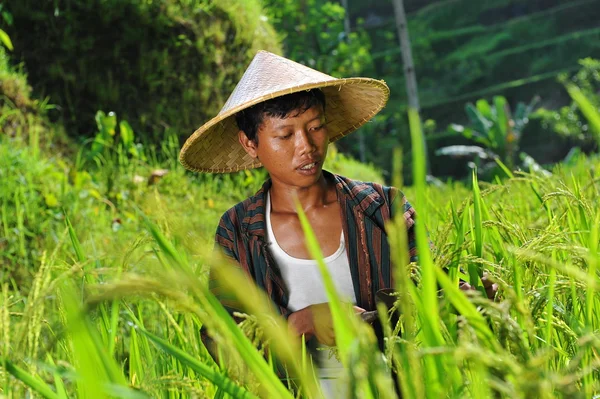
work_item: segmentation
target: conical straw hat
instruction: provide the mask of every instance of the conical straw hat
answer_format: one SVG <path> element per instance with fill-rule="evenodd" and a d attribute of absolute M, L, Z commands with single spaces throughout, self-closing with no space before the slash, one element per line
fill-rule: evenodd
<path fill-rule="evenodd" d="M 351 133 L 369 120 L 383 108 L 389 96 L 389 89 L 383 81 L 366 78 L 356 78 L 338 79 L 282 57 L 265 51 L 259 51 L 254 58 L 218 115 L 200 127 L 188 139 L 180 152 L 180 161 L 186 169 L 201 172 L 226 173 L 259 167 L 261 163 L 248 155 L 238 141 L 238 128 L 234 117 L 237 112 L 269 99 L 301 91 L 317 88 L 322 90 L 326 98 L 325 116 L 331 142 Z"/>

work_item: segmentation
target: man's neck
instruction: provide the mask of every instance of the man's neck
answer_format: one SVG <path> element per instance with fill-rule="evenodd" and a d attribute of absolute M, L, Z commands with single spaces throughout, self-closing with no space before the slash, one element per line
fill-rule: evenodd
<path fill-rule="evenodd" d="M 331 192 L 333 188 L 333 183 L 328 181 L 322 173 L 319 181 L 312 186 L 304 188 L 295 187 L 286 185 L 273 181 L 270 191 L 272 211 L 277 212 L 292 213 L 296 213 L 296 199 L 298 200 L 302 208 L 305 212 L 315 208 L 323 207 L 331 201 Z"/>

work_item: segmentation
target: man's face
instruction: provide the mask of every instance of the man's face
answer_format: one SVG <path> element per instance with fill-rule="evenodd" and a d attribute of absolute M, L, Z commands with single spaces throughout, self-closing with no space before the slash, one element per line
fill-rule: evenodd
<path fill-rule="evenodd" d="M 321 176 L 322 166 L 326 156 L 329 139 L 322 107 L 315 106 L 300 114 L 293 110 L 287 118 L 281 118 L 265 116 L 257 132 L 258 143 L 248 140 L 244 133 L 240 131 L 240 141 L 248 153 L 253 157 L 257 156 L 269 173 L 274 182 L 296 187 L 308 187 L 316 183 Z"/>

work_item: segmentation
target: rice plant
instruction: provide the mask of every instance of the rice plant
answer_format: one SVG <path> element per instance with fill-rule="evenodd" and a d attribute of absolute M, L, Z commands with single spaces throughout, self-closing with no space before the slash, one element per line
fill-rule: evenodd
<path fill-rule="evenodd" d="M 257 188 L 263 175 L 243 175 L 206 179 L 174 170 L 158 184 L 135 188 L 114 207 L 91 193 L 97 171 L 78 169 L 79 174 L 90 173 L 91 180 L 78 182 L 39 155 L 32 156 L 24 146 L 9 151 L 9 140 L 0 137 L 1 170 L 19 171 L 21 177 L 0 182 L 1 250 L 32 273 L 26 291 L 14 273 L 3 273 L 0 282 L 0 392 L 7 398 L 35 397 L 54 398 L 86 397 L 177 398 L 317 398 L 322 396 L 303 343 L 294 339 L 260 290 L 248 287 L 246 279 L 234 266 L 212 253 L 211 233 L 221 212 Z M 373 331 L 342 304 L 325 269 L 321 267 L 333 316 L 338 346 L 336 351 L 347 371 L 343 378 L 351 398 L 394 398 L 397 384 L 406 398 L 472 397 L 541 398 L 588 398 L 599 394 L 599 235 L 600 161 L 582 157 L 570 167 L 558 165 L 549 174 L 505 170 L 506 178 L 492 183 L 479 182 L 475 174 L 468 185 L 456 183 L 440 187 L 426 186 L 419 117 L 411 112 L 415 186 L 401 188 L 418 211 L 417 238 L 420 262 L 408 265 L 406 230 L 402 220 L 391 221 L 387 227 L 393 254 L 397 301 L 391 310 L 380 305 L 379 314 L 386 335 L 384 353 L 378 352 Z M 207 288 L 207 271 L 211 266 L 246 307 L 247 314 L 230 315 Z M 47 189 L 38 170 L 48 171 L 64 185 L 58 191 L 46 191 L 65 206 L 59 210 L 41 194 Z M 494 301 L 484 298 L 483 273 L 500 287 Z M 313 257 L 323 258 L 308 223 L 302 220 Z M 212 358 L 201 336 L 207 330 L 219 354 Z M 37 254 L 28 252 L 39 239 L 46 246 Z M 459 279 L 469 283 L 474 290 L 459 290 Z M 400 312 L 398 324 L 389 323 L 391 312 Z M 122 176 L 129 176 L 127 163 L 121 163 Z M 113 227 L 115 215 L 121 219 L 119 229 Z M 114 187 L 128 187 L 125 178 Z"/>

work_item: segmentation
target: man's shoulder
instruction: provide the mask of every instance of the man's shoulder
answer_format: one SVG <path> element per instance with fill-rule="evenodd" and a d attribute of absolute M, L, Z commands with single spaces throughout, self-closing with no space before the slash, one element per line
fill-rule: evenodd
<path fill-rule="evenodd" d="M 350 199 L 360 202 L 367 200 L 372 200 L 388 202 L 392 203 L 398 195 L 403 196 L 402 192 L 398 188 L 374 182 L 370 182 L 353 179 L 344 176 L 333 174 L 339 186 Z"/>
<path fill-rule="evenodd" d="M 221 218 L 221 222 L 225 222 L 228 224 L 238 224 L 250 213 L 249 209 L 251 209 L 254 202 L 251 196 L 246 199 L 237 203 L 224 212 Z"/>
<path fill-rule="evenodd" d="M 245 224 L 249 224 L 259 219 L 263 219 L 261 217 L 264 213 L 264 206 L 265 202 L 264 195 L 264 188 L 260 190 L 260 191 L 244 200 L 237 203 L 227 210 L 221 217 L 219 225 L 220 228 L 225 228 L 229 230 L 240 228 Z"/>

